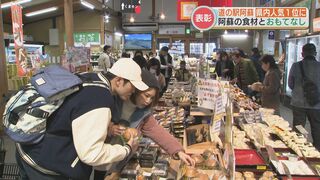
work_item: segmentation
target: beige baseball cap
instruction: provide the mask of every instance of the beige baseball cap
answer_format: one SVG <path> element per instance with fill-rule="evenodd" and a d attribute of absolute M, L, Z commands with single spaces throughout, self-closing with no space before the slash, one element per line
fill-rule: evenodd
<path fill-rule="evenodd" d="M 121 58 L 113 64 L 113 65 L 109 71 L 111 73 L 115 75 L 116 76 L 129 80 L 138 90 L 143 91 L 148 89 L 149 88 L 142 80 L 141 73 L 141 69 L 139 65 L 134 61 L 130 58 Z"/>

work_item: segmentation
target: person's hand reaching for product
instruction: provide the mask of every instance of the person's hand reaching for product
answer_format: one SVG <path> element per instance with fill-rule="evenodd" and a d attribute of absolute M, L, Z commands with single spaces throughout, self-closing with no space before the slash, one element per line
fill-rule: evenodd
<path fill-rule="evenodd" d="M 237 78 L 235 78 L 231 80 L 230 83 L 233 84 L 237 83 L 238 79 L 237 81 Z"/>
<path fill-rule="evenodd" d="M 193 159 L 188 155 L 182 151 L 179 151 L 181 152 L 177 152 L 179 153 L 177 154 L 180 160 L 182 160 L 186 165 L 191 166 L 195 166 L 195 162 L 194 159 Z"/>
<path fill-rule="evenodd" d="M 126 128 L 120 125 L 116 125 L 112 123 L 109 125 L 109 133 L 107 133 L 113 136 L 118 135 L 122 135 L 126 129 Z"/>
<path fill-rule="evenodd" d="M 256 91 L 260 92 L 263 86 L 264 85 L 260 82 L 255 82 L 257 83 L 253 83 L 253 84 L 248 86 L 249 88 L 255 91 Z"/>
<path fill-rule="evenodd" d="M 133 135 L 135 134 L 131 134 L 129 141 L 126 143 L 130 146 L 131 150 L 132 153 L 137 151 L 139 143 L 138 139 L 139 138 Z"/>

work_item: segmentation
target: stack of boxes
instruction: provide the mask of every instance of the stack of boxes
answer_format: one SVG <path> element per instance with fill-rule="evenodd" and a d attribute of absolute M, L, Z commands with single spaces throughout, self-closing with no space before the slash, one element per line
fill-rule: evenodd
<path fill-rule="evenodd" d="M 16 91 L 20 89 L 20 88 L 28 83 L 30 77 L 26 76 L 19 77 L 17 71 L 17 65 L 15 64 L 7 64 L 7 68 L 8 86 L 8 90 L 12 91 Z"/>

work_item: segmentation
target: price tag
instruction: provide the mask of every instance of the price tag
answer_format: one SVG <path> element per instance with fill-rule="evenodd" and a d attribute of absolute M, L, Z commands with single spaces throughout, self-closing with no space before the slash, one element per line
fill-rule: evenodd
<path fill-rule="evenodd" d="M 221 114 L 225 112 L 225 105 L 223 103 L 222 99 L 222 95 L 220 94 L 216 99 L 215 114 Z"/>
<path fill-rule="evenodd" d="M 257 166 L 257 170 L 266 170 L 268 168 L 265 166 Z"/>

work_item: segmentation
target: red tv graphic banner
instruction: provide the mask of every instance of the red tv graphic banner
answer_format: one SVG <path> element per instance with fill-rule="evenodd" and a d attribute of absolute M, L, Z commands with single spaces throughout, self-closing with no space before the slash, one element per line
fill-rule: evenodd
<path fill-rule="evenodd" d="M 23 34 L 22 15 L 22 7 L 18 5 L 13 5 L 11 6 L 12 22 L 13 34 L 15 47 L 16 61 L 18 72 L 18 76 L 22 76 L 26 75 L 27 71 L 27 64 L 28 66 L 27 59 L 27 54 L 24 49 L 23 44 Z"/>
<path fill-rule="evenodd" d="M 232 0 L 178 0 L 177 3 L 177 20 L 180 21 L 189 21 L 191 20 L 191 16 L 194 9 L 199 6 L 219 7 L 232 7 Z"/>

